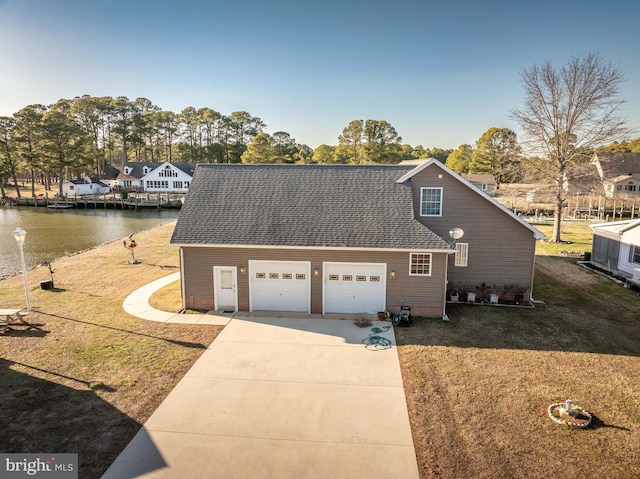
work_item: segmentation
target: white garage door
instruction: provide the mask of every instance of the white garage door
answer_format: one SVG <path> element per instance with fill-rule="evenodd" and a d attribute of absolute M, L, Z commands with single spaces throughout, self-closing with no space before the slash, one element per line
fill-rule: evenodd
<path fill-rule="evenodd" d="M 250 311 L 286 311 L 310 313 L 310 262 L 263 261 L 249 261 L 250 289 Z"/>
<path fill-rule="evenodd" d="M 324 263 L 324 312 L 329 313 L 357 313 L 361 312 L 374 313 L 385 310 L 386 300 L 386 264 L 338 263 Z"/>

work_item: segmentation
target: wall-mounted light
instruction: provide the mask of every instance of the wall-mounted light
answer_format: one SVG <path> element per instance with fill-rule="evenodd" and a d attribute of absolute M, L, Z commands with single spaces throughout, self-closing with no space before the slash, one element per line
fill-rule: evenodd
<path fill-rule="evenodd" d="M 396 277 L 396 273 L 395 271 L 391 271 L 390 273 L 390 277 L 391 279 L 395 279 Z"/>
<path fill-rule="evenodd" d="M 315 277 L 319 277 L 319 269 L 317 268 L 316 267 L 313 271 L 313 276 Z"/>
<path fill-rule="evenodd" d="M 244 275 L 246 272 L 246 270 L 244 266 L 240 266 L 239 269 L 240 273 Z"/>

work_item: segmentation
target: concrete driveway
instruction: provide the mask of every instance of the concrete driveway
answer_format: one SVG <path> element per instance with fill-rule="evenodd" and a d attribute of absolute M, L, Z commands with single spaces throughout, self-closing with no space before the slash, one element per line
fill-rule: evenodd
<path fill-rule="evenodd" d="M 389 478 L 418 479 L 418 473 L 393 330 L 379 331 L 390 323 L 374 321 L 371 327 L 359 328 L 350 320 L 307 318 L 260 318 L 235 316 L 155 412 L 104 475 L 108 479 L 133 478 L 272 478 L 276 479 L 325 478 Z"/>

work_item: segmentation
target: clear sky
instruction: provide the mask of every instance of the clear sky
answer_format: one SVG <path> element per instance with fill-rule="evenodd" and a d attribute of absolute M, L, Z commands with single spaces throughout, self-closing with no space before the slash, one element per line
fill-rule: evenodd
<path fill-rule="evenodd" d="M 453 0 L 212 0 L 206 1 L 127 0 L 0 0 L 0 115 L 9 115 L 32 103 L 46 104 L 79 95 L 145 97 L 160 108 L 178 113 L 187 106 L 208 107 L 226 115 L 243 109 L 267 123 L 267 132 L 286 131 L 299 142 L 314 148 L 323 143 L 336 145 L 342 129 L 353 119 L 388 120 L 407 144 L 446 148 L 474 142 L 490 127 L 506 127 L 519 131 L 508 115 L 524 98 L 519 76 L 523 69 L 549 60 L 560 67 L 570 57 L 596 52 L 621 69 L 626 77 L 621 96 L 627 101 L 623 113 L 640 138 L 640 0 L 579 1 Z"/>

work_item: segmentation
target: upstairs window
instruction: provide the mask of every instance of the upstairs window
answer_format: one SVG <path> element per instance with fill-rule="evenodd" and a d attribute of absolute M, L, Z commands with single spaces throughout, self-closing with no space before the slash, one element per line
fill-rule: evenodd
<path fill-rule="evenodd" d="M 427 253 L 410 253 L 410 275 L 429 276 L 431 275 L 430 265 L 431 263 L 431 254 Z"/>
<path fill-rule="evenodd" d="M 420 209 L 420 216 L 442 216 L 442 187 L 433 188 L 425 187 L 421 188 Z"/>
<path fill-rule="evenodd" d="M 466 267 L 468 259 L 468 243 L 456 243 L 456 247 L 455 260 L 454 265 L 457 267 Z"/>

